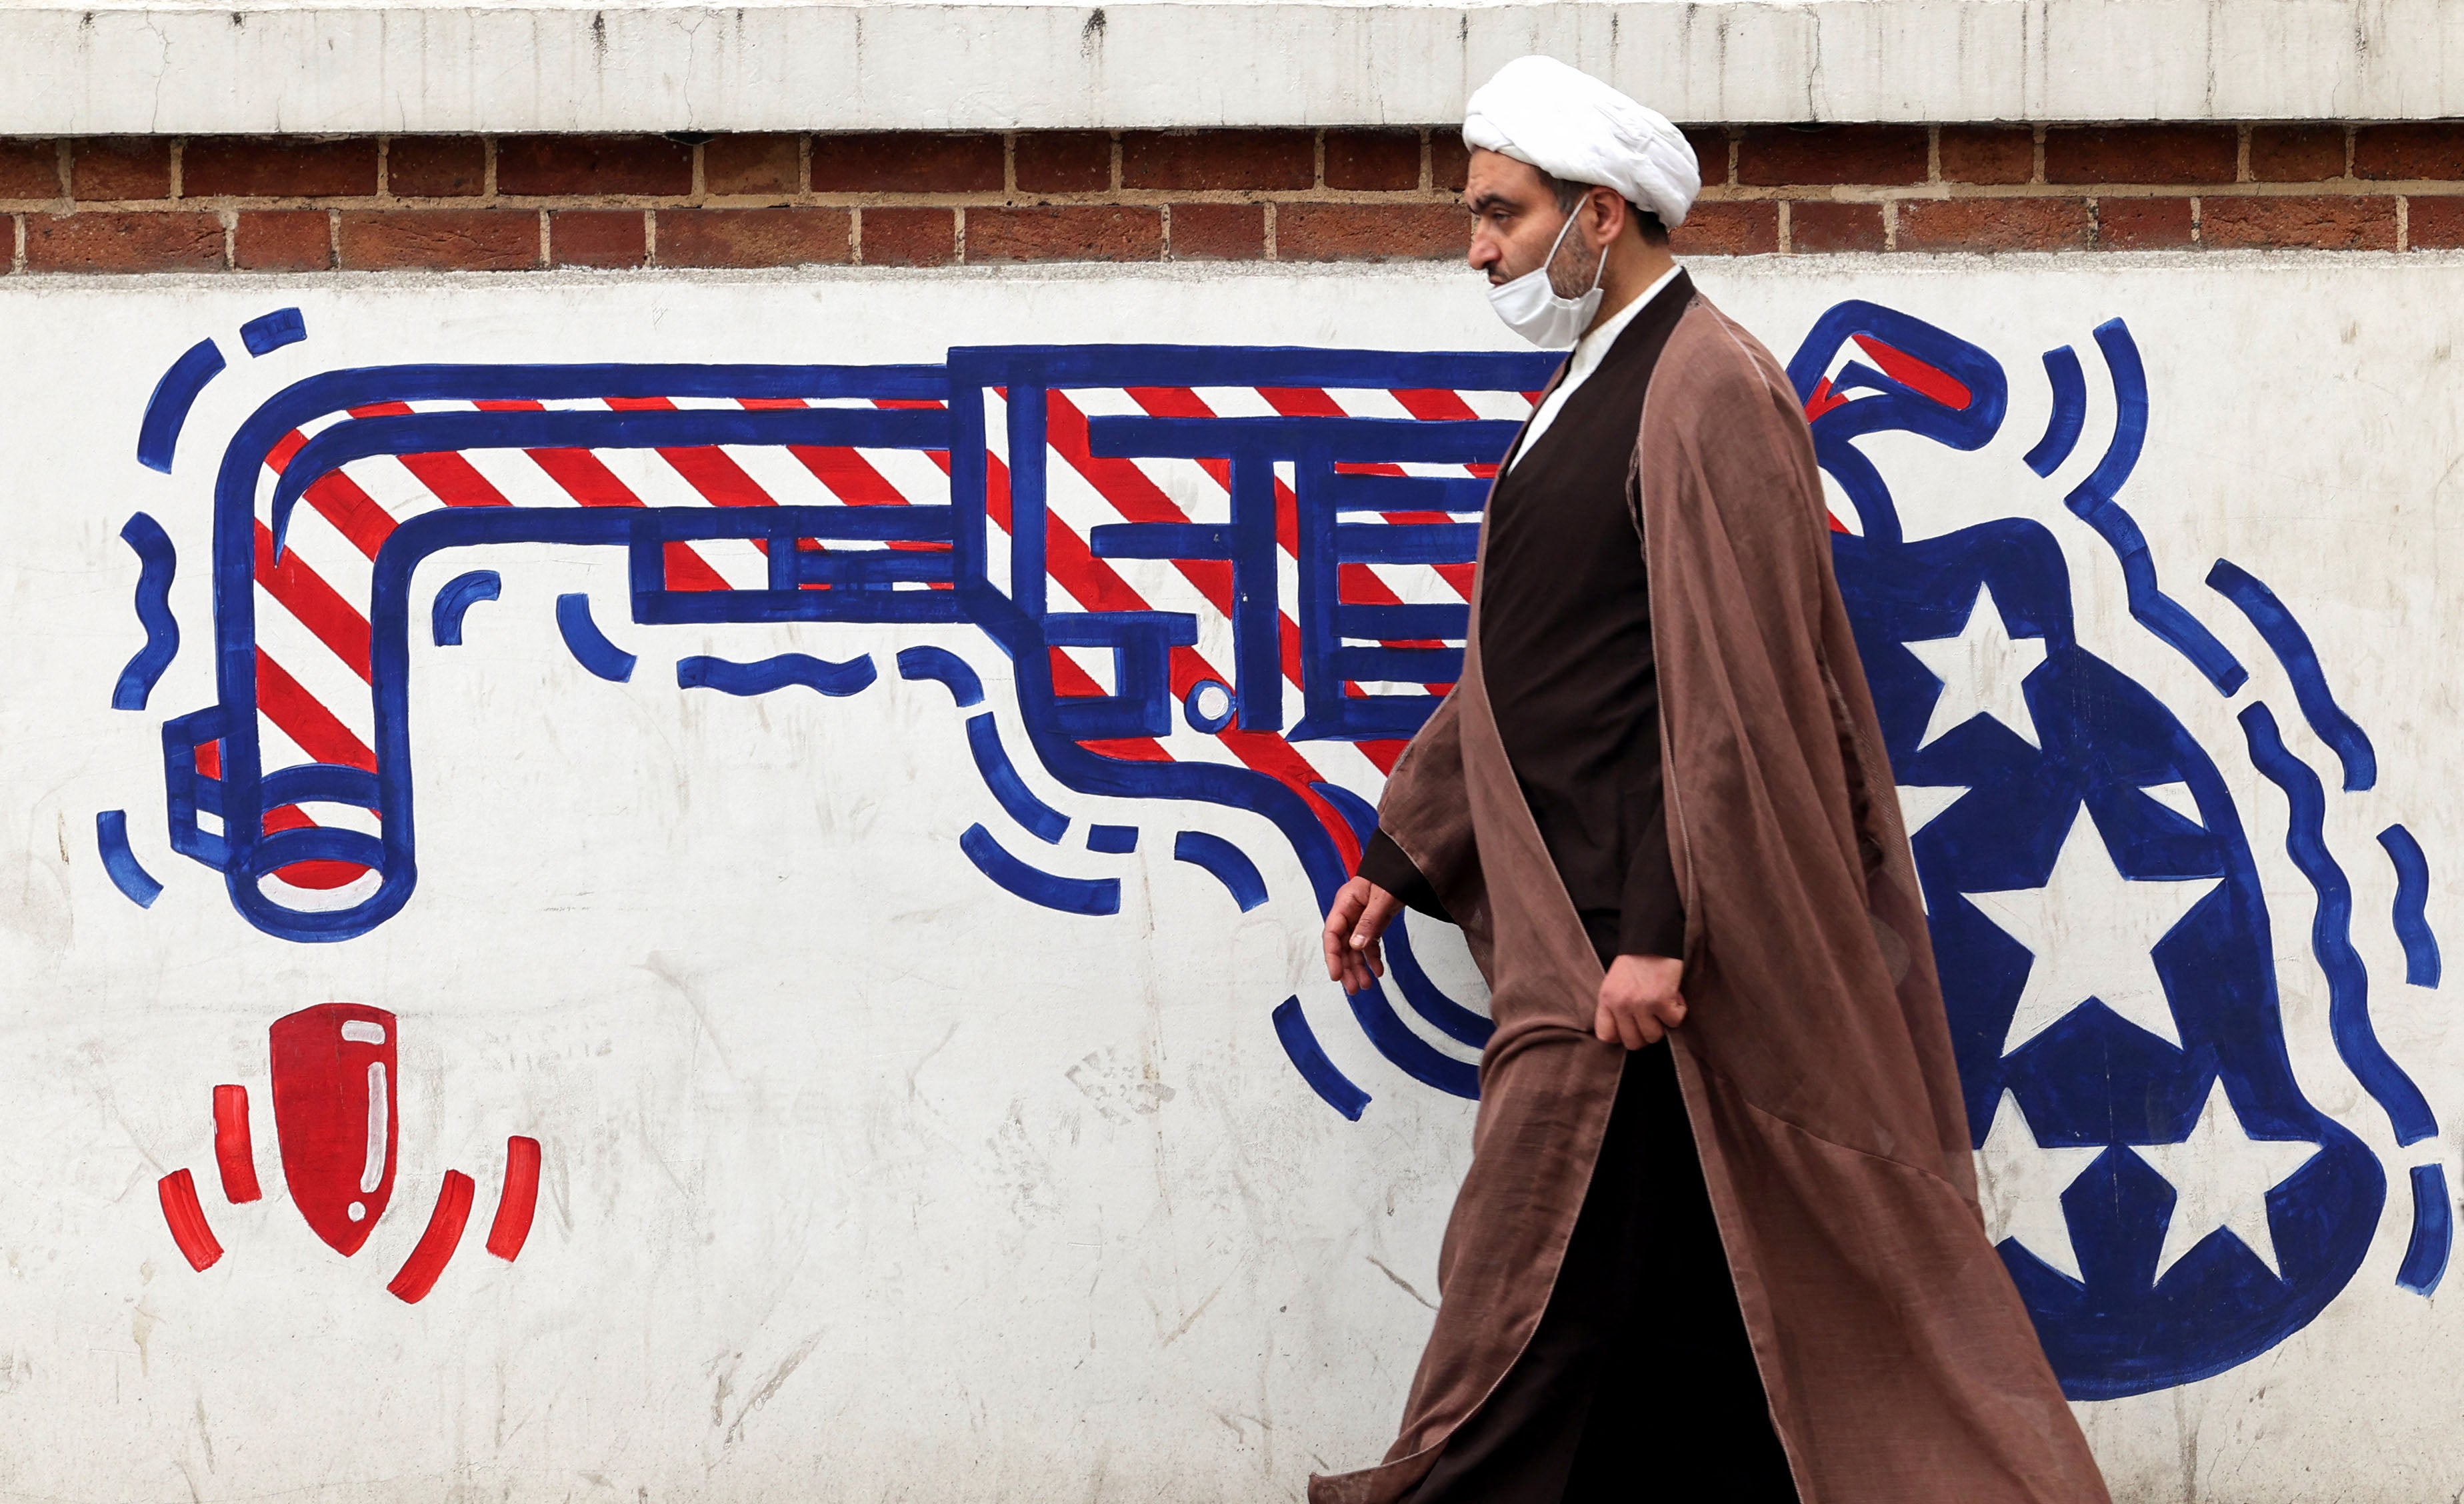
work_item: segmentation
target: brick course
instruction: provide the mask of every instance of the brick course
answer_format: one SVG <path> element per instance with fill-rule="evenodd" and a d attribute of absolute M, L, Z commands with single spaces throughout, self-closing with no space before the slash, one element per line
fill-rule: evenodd
<path fill-rule="evenodd" d="M 71 144 L 71 195 L 79 200 L 99 202 L 165 198 L 170 192 L 172 142 L 160 138 L 100 138 L 79 140 Z"/>
<path fill-rule="evenodd" d="M 333 264 L 331 217 L 326 211 L 307 210 L 246 211 L 236 215 L 233 237 L 233 264 L 244 270 L 297 272 L 329 270 Z"/>
<path fill-rule="evenodd" d="M 369 138 L 318 141 L 296 138 L 207 138 L 188 143 L 182 153 L 184 197 L 342 197 L 373 194 L 377 188 L 378 145 Z"/>
<path fill-rule="evenodd" d="M 1221 259 L 1253 260 L 1264 257 L 1265 243 L 1265 206 L 1253 204 L 1180 204 L 1172 207 L 1169 226 L 1170 254 L 1175 260 Z"/>
<path fill-rule="evenodd" d="M 1320 261 L 1457 258 L 1467 232 L 1456 201 L 1468 160 L 1455 130 L 1397 128 L 718 135 L 111 138 L 0 140 L 0 210 L 17 251 L 5 272 L 610 268 L 1189 259 Z M 2464 122 L 2217 124 L 1685 125 L 1702 163 L 1705 193 L 1673 241 L 1679 254 L 2464 248 Z"/>
<path fill-rule="evenodd" d="M 2237 179 L 2238 135 L 2233 126 L 2185 125 L 2143 125 L 2139 126 L 2051 127 L 2044 136 L 2044 178 L 2048 184 L 2070 185 L 2128 184 L 2132 185 L 2229 184 Z"/>
<path fill-rule="evenodd" d="M 644 210 L 557 210 L 549 215 L 550 255 L 554 265 L 603 268 L 639 267 L 648 263 L 648 216 Z"/>
<path fill-rule="evenodd" d="M 869 264 L 925 266 L 949 264 L 957 259 L 957 210 L 949 209 L 875 208 L 863 214 L 863 259 Z"/>
<path fill-rule="evenodd" d="M 49 140 L 0 140 L 0 197 L 22 199 L 50 199 L 63 196 L 59 145 Z"/>
<path fill-rule="evenodd" d="M 505 271 L 528 269 L 539 265 L 540 217 L 534 210 L 344 210 L 339 222 L 342 267 L 357 270 L 456 270 Z"/>
<path fill-rule="evenodd" d="M 691 267 L 748 267 L 844 263 L 850 259 L 852 215 L 842 210 L 779 207 L 763 209 L 676 210 L 659 212 L 656 225 L 658 265 Z"/>
<path fill-rule="evenodd" d="M 1792 205 L 1790 249 L 1800 253 L 1878 252 L 1887 248 L 1883 206 L 1877 203 L 1813 201 Z"/>

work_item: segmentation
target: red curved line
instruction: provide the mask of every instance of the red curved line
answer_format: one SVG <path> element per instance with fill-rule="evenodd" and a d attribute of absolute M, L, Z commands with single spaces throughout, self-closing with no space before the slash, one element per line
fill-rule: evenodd
<path fill-rule="evenodd" d="M 417 1303 L 430 1292 L 461 1240 L 474 1196 L 474 1183 L 469 1176 L 450 1169 L 445 1175 L 431 1218 L 420 1240 L 386 1289 L 405 1303 Z"/>
<path fill-rule="evenodd" d="M 1973 400 L 1973 394 L 1966 385 L 1930 364 L 1893 347 L 1867 334 L 1853 335 L 1855 341 L 1881 367 L 1884 374 L 1925 396 L 1956 409 L 1966 409 Z"/>
<path fill-rule="evenodd" d="M 213 1112 L 215 1127 L 215 1153 L 226 1200 L 235 1205 L 259 1201 L 262 1192 L 254 1167 L 247 1089 L 238 1085 L 218 1085 L 213 1092 Z"/>
<path fill-rule="evenodd" d="M 524 1245 L 534 1219 L 540 1163 L 540 1145 L 536 1139 L 516 1135 L 508 1139 L 505 1179 L 486 1246 L 489 1252 L 510 1263 L 516 1259 Z"/>
<path fill-rule="evenodd" d="M 204 1272 L 222 1258 L 224 1250 L 212 1234 L 197 1196 L 191 1172 L 184 1168 L 159 1179 L 158 1191 L 166 1225 L 183 1254 L 196 1271 Z"/>

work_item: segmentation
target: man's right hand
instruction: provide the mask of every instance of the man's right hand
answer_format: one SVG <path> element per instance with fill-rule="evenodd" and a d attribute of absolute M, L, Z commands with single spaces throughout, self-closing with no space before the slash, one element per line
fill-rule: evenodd
<path fill-rule="evenodd" d="M 1378 939 L 1402 907 L 1393 894 L 1363 877 L 1353 876 L 1338 892 L 1331 908 L 1322 937 L 1330 979 L 1340 983 L 1348 993 L 1355 993 L 1371 985 L 1373 977 L 1382 977 L 1384 968 Z"/>

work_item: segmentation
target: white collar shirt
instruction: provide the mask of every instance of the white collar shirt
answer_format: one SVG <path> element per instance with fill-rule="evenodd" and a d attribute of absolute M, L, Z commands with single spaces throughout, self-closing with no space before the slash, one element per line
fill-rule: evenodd
<path fill-rule="evenodd" d="M 1673 266 L 1644 291 L 1579 339 L 1571 358 L 1564 378 L 1539 408 L 1507 467 L 1509 472 L 1537 444 L 1575 390 L 1597 369 L 1625 329 L 1675 278 L 1681 268 Z"/>

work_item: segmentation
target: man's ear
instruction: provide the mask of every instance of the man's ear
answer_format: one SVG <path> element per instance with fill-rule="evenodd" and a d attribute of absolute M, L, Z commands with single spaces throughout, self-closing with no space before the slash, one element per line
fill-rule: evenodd
<path fill-rule="evenodd" d="M 1625 232 L 1630 215 L 1624 199 L 1613 189 L 1594 186 L 1588 190 L 1584 206 L 1587 231 L 1595 250 L 1604 250 Z"/>

